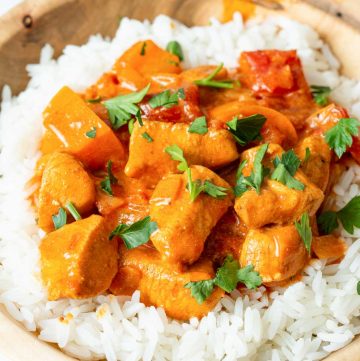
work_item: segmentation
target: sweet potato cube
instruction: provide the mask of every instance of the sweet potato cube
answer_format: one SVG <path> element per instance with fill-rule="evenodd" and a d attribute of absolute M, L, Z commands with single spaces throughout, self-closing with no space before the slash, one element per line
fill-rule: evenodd
<path fill-rule="evenodd" d="M 109 159 L 116 160 L 122 159 L 124 155 L 124 150 L 122 145 L 113 132 L 87 105 L 79 96 L 67 87 L 63 87 L 53 98 L 44 112 L 44 125 L 46 129 L 41 149 L 42 153 L 47 153 L 61 149 L 65 149 L 68 152 L 74 155 L 88 167 L 92 169 L 102 168 Z M 96 134 L 94 138 L 90 138 L 85 134 L 93 129 L 96 129 Z"/>

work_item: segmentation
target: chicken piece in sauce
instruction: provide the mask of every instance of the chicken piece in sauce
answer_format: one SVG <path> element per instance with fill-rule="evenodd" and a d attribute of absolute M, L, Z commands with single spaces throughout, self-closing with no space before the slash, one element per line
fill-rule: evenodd
<path fill-rule="evenodd" d="M 89 217 L 64 226 L 56 231 L 48 233 L 42 240 L 40 246 L 42 279 L 48 291 L 48 300 L 55 300 L 65 297 L 79 299 L 93 297 L 107 290 L 110 286 L 111 282 L 117 271 L 117 262 L 118 258 L 117 249 L 117 240 L 109 240 L 109 230 L 103 217 L 97 215 L 93 215 Z"/>
<path fill-rule="evenodd" d="M 129 250 L 121 248 L 120 253 L 119 270 L 111 285 L 110 290 L 113 294 L 126 294 L 131 295 L 133 291 L 140 290 L 141 294 L 141 301 L 148 305 L 153 305 L 156 307 L 163 307 L 167 315 L 176 319 L 183 320 L 187 320 L 192 317 L 196 317 L 200 318 L 204 316 L 215 307 L 225 292 L 216 287 L 210 296 L 201 305 L 192 297 L 190 289 L 183 287 L 189 282 L 211 279 L 214 275 L 212 264 L 207 260 L 201 260 L 191 266 L 184 272 L 179 272 L 176 266 L 163 261 L 161 255 L 155 250 L 149 247 L 142 246 L 135 249 Z"/>
<path fill-rule="evenodd" d="M 202 166 L 191 166 L 191 171 L 192 181 L 200 180 L 202 182 L 208 180 L 217 186 L 228 188 L 229 190 L 226 196 L 222 198 L 214 198 L 204 193 L 200 194 L 195 201 L 191 200 L 189 191 L 186 188 L 188 180 L 186 174 L 178 175 L 170 175 L 162 179 L 157 185 L 152 195 L 150 202 L 150 216 L 153 221 L 157 222 L 159 229 L 153 233 L 151 239 L 155 247 L 167 262 L 185 264 L 190 264 L 195 262 L 200 256 L 204 248 L 205 241 L 212 229 L 230 206 L 232 202 L 232 198 L 228 184 L 212 171 Z"/>

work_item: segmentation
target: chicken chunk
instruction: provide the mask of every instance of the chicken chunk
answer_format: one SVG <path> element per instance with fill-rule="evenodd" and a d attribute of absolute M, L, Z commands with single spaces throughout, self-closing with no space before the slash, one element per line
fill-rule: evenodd
<path fill-rule="evenodd" d="M 255 270 L 259 272 L 265 284 L 270 285 L 286 280 L 295 275 L 304 267 L 308 259 L 307 252 L 303 242 L 300 237 L 294 225 L 288 225 L 286 226 L 276 226 L 249 231 L 244 242 L 241 254 L 240 261 L 242 267 L 252 264 Z"/>
<path fill-rule="evenodd" d="M 153 221 L 157 222 L 158 226 L 158 230 L 152 234 L 151 239 L 155 247 L 167 261 L 174 263 L 179 263 L 190 264 L 196 261 L 200 256 L 203 250 L 205 241 L 213 228 L 232 203 L 232 195 L 228 192 L 226 196 L 222 198 L 214 198 L 206 194 L 202 193 L 197 197 L 195 201 L 191 201 L 189 192 L 186 187 L 188 181 L 185 173 L 181 175 L 170 175 L 164 178 L 159 182 L 154 191 L 150 201 L 150 216 Z M 229 188 L 229 185 L 217 175 L 208 169 L 201 166 L 191 166 L 192 181 L 200 180 L 202 181 L 209 180 L 217 186 Z"/>
<path fill-rule="evenodd" d="M 111 282 L 117 271 L 117 244 L 116 240 L 109 240 L 109 231 L 103 218 L 97 215 L 93 215 L 88 218 L 74 222 L 46 235 L 43 239 L 40 245 L 42 279 L 48 291 L 48 300 L 56 300 L 63 297 L 79 299 L 91 297 L 95 296 L 107 290 L 110 286 Z"/>
<path fill-rule="evenodd" d="M 302 162 L 300 168 L 308 178 L 309 180 L 323 191 L 326 189 L 329 179 L 331 156 L 331 151 L 324 139 L 320 134 L 314 134 L 310 136 L 303 139 L 295 148 L 295 152 L 299 158 Z M 308 159 L 304 161 L 306 157 L 306 149 L 310 151 Z"/>
<path fill-rule="evenodd" d="M 122 160 L 124 153 L 124 148 L 111 129 L 91 110 L 80 96 L 75 93 L 68 87 L 63 87 L 53 98 L 44 112 L 44 125 L 46 130 L 41 143 L 41 151 L 45 154 L 64 149 L 75 156 L 91 169 L 97 169 L 103 167 L 109 159 L 116 160 Z M 90 137 L 86 134 L 90 131 L 95 131 L 95 136 Z"/>
<path fill-rule="evenodd" d="M 155 184 L 165 175 L 169 173 L 178 173 L 177 167 L 178 162 L 173 160 L 165 151 L 165 147 L 176 144 L 184 151 L 184 155 L 190 165 L 202 165 L 209 168 L 215 168 L 223 166 L 237 159 L 238 155 L 235 142 L 230 133 L 225 130 L 209 130 L 206 134 L 202 135 L 188 132 L 188 124 L 174 124 L 162 122 L 144 121 L 142 127 L 136 122 L 130 140 L 130 150 L 129 159 L 125 169 L 126 175 L 133 178 L 146 177 L 151 180 Z M 151 143 L 142 136 L 145 132 L 152 138 Z"/>
<path fill-rule="evenodd" d="M 345 244 L 344 240 L 334 235 L 328 235 L 316 237 L 313 237 L 312 244 L 312 250 L 316 256 L 320 259 L 339 259 L 344 256 L 347 249 L 346 242 Z"/>
<path fill-rule="evenodd" d="M 235 202 L 235 210 L 242 221 L 250 228 L 259 228 L 271 224 L 285 224 L 293 222 L 299 218 L 304 212 L 308 212 L 310 216 L 314 215 L 319 208 L 324 198 L 323 192 L 308 180 L 301 172 L 297 172 L 295 177 L 298 181 L 302 182 L 305 186 L 304 190 L 289 189 L 286 185 L 274 180 L 266 179 L 261 187 L 260 195 L 254 190 L 246 191 L 242 196 L 237 198 Z"/>
<path fill-rule="evenodd" d="M 44 166 L 38 198 L 38 223 L 39 227 L 46 231 L 52 231 L 54 227 L 52 220 L 52 215 L 58 213 L 60 207 L 65 207 L 67 203 L 71 201 L 82 216 L 87 214 L 93 209 L 95 201 L 95 187 L 93 182 L 89 175 L 80 163 L 70 154 L 59 152 L 54 152 L 47 158 L 46 165 Z"/>
<path fill-rule="evenodd" d="M 224 294 L 222 290 L 216 287 L 212 294 L 200 305 L 192 296 L 190 290 L 184 287 L 189 282 L 211 279 L 214 275 L 211 263 L 207 261 L 198 262 L 183 273 L 179 273 L 176 267 L 162 261 L 161 256 L 156 250 L 145 246 L 142 246 L 131 250 L 121 249 L 120 254 L 119 270 L 110 288 L 111 293 L 118 295 L 131 295 L 137 288 L 141 293 L 141 301 L 150 306 L 163 307 L 167 316 L 181 320 L 187 320 L 193 317 L 201 318 L 214 308 Z"/>

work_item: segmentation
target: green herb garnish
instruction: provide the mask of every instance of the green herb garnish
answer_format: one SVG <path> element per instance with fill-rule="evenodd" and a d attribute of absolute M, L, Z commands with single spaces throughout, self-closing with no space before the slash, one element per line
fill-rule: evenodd
<path fill-rule="evenodd" d="M 57 214 L 53 215 L 52 216 L 52 222 L 53 220 L 55 230 L 56 230 L 64 226 L 67 222 L 67 214 L 64 208 L 59 208 L 59 212 Z"/>
<path fill-rule="evenodd" d="M 177 41 L 171 41 L 167 44 L 166 49 L 167 51 L 175 55 L 179 58 L 180 61 L 183 61 L 184 59 L 184 57 L 182 49 L 180 43 Z"/>
<path fill-rule="evenodd" d="M 303 160 L 303 163 L 307 163 L 310 158 L 311 154 L 311 152 L 309 148 L 307 147 L 305 150 L 305 156 Z"/>
<path fill-rule="evenodd" d="M 303 183 L 294 178 L 294 176 L 299 167 L 301 163 L 300 159 L 296 155 L 292 149 L 282 154 L 281 161 L 277 155 L 274 160 L 274 164 L 275 168 L 272 174 L 271 179 L 278 181 L 286 186 L 291 189 L 304 190 L 305 187 Z"/>
<path fill-rule="evenodd" d="M 309 217 L 308 213 L 304 213 L 301 217 L 299 222 L 295 222 L 295 226 L 304 244 L 306 249 L 309 253 L 310 255 L 311 249 L 312 235 L 312 231 L 310 225 Z"/>
<path fill-rule="evenodd" d="M 328 234 L 334 231 L 339 225 L 339 221 L 341 222 L 345 230 L 350 234 L 354 234 L 354 227 L 360 228 L 360 196 L 355 196 L 340 210 L 336 212 L 334 211 L 325 211 L 318 217 L 317 221 L 320 229 L 323 234 Z"/>
<path fill-rule="evenodd" d="M 178 161 L 181 163 L 177 166 L 177 169 L 183 172 L 187 170 L 188 166 L 188 164 L 184 156 L 183 151 L 178 145 L 174 144 L 165 148 L 165 152 L 169 154 L 173 160 Z"/>
<path fill-rule="evenodd" d="M 153 142 L 153 138 L 146 132 L 144 132 L 143 134 L 142 132 L 142 137 L 148 141 L 149 142 Z"/>
<path fill-rule="evenodd" d="M 149 105 L 153 108 L 161 107 L 162 106 L 166 108 L 170 108 L 178 104 L 179 99 L 185 99 L 185 95 L 184 90 L 185 89 L 181 88 L 179 90 L 174 93 L 172 93 L 169 89 L 162 92 L 156 95 L 149 100 Z"/>
<path fill-rule="evenodd" d="M 89 131 L 84 134 L 89 138 L 95 138 L 96 136 L 96 131 L 97 131 L 96 127 L 92 127 Z"/>
<path fill-rule="evenodd" d="M 100 186 L 101 190 L 108 194 L 108 195 L 113 196 L 112 184 L 113 185 L 118 183 L 118 182 L 117 178 L 113 175 L 112 170 L 112 162 L 110 159 L 107 163 L 106 167 L 107 169 L 107 175 L 103 181 L 101 181 Z"/>
<path fill-rule="evenodd" d="M 99 95 L 99 97 L 92 99 L 86 99 L 86 102 L 91 103 L 99 103 L 103 100 L 102 99 Z"/>
<path fill-rule="evenodd" d="M 222 288 L 226 292 L 230 293 L 234 290 L 239 282 L 243 283 L 248 289 L 253 289 L 261 285 L 262 279 L 258 272 L 254 271 L 253 265 L 249 265 L 243 268 L 240 268 L 238 261 L 234 260 L 232 256 L 227 256 L 222 266 L 218 268 L 215 277 L 209 280 L 205 280 L 187 283 L 184 287 L 191 289 L 191 294 L 200 305 L 211 295 L 215 286 Z"/>
<path fill-rule="evenodd" d="M 121 224 L 116 227 L 111 233 L 109 237 L 110 241 L 115 236 L 122 238 L 127 249 L 132 249 L 137 247 L 148 242 L 152 233 L 156 231 L 158 227 L 156 222 L 152 222 L 149 215 L 141 220 L 134 223 L 130 225 L 125 224 Z"/>
<path fill-rule="evenodd" d="M 141 117 L 140 108 L 136 104 L 142 101 L 145 96 L 150 88 L 150 83 L 145 88 L 138 92 L 118 96 L 114 98 L 104 101 L 104 105 L 107 109 L 112 128 L 116 130 L 117 129 L 126 124 L 135 116 L 140 123 Z"/>
<path fill-rule="evenodd" d="M 235 117 L 230 121 L 226 123 L 228 125 L 229 129 L 228 129 L 231 133 L 236 141 L 242 146 L 244 146 L 251 142 L 260 138 L 260 131 L 262 127 L 266 121 L 266 117 L 261 114 L 255 114 L 253 115 L 239 119 Z"/>
<path fill-rule="evenodd" d="M 65 207 L 73 217 L 76 221 L 82 219 L 81 215 L 80 215 L 75 206 L 72 202 L 69 201 L 65 206 Z"/>
<path fill-rule="evenodd" d="M 143 42 L 140 52 L 140 55 L 143 56 L 145 55 L 147 43 L 145 42 Z"/>
<path fill-rule="evenodd" d="M 358 281 L 357 284 L 357 294 L 360 295 L 360 281 Z"/>
<path fill-rule="evenodd" d="M 323 86 L 311 85 L 311 90 L 314 100 L 318 105 L 322 106 L 326 106 L 328 103 L 328 98 L 331 91 L 331 88 L 327 86 Z"/>
<path fill-rule="evenodd" d="M 325 139 L 330 148 L 333 149 L 338 157 L 341 158 L 346 151 L 347 147 L 351 146 L 353 142 L 352 136 L 358 136 L 360 123 L 357 119 L 353 118 L 341 118 L 337 124 L 329 130 L 325 132 Z"/>
<path fill-rule="evenodd" d="M 206 117 L 204 116 L 203 116 L 196 118 L 190 125 L 187 132 L 192 133 L 202 134 L 201 135 L 208 133 L 207 121 L 206 123 Z"/>
<path fill-rule="evenodd" d="M 223 63 L 221 63 L 210 75 L 202 79 L 196 80 L 195 79 L 194 83 L 200 86 L 214 87 L 217 88 L 229 88 L 227 89 L 233 88 L 233 81 L 231 80 L 214 80 L 214 77 L 220 72 L 223 67 Z"/>

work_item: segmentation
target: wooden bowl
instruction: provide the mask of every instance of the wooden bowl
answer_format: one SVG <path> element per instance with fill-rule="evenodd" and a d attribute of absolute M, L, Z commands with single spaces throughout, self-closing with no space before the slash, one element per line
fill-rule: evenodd
<path fill-rule="evenodd" d="M 98 33 L 105 35 L 114 35 L 120 16 L 126 16 L 139 19 L 153 19 L 156 15 L 163 13 L 181 21 L 188 25 L 199 25 L 208 23 L 209 17 L 223 17 L 223 0 L 74 0 L 28 0 L 11 11 L 0 19 L 0 90 L 4 84 L 9 84 L 16 94 L 25 88 L 28 80 L 25 68 L 26 64 L 38 62 L 40 50 L 44 44 L 49 43 L 55 48 L 55 56 L 59 55 L 66 44 L 83 44 L 91 34 Z M 259 6 L 255 9 L 257 14 L 266 15 L 273 12 L 285 15 L 308 24 L 315 28 L 328 43 L 342 63 L 343 74 L 360 80 L 360 15 L 358 19 L 352 14 L 360 14 L 360 0 L 347 0 L 343 2 L 336 0 L 307 0 L 309 1 L 284 0 L 279 4 L 269 0 L 256 0 L 269 8 Z M 36 335 L 27 332 L 18 324 L 0 307 L 0 352 L 13 361 L 69 361 L 74 359 L 65 355 L 58 349 L 37 339 Z M 328 361 L 360 361 L 360 340 L 356 339 L 348 346 L 327 358 Z M 245 0 L 232 0 L 232 4 L 239 3 Z M 316 3 L 318 7 L 307 3 Z M 332 16 L 329 12 L 333 13 L 338 16 Z"/>

